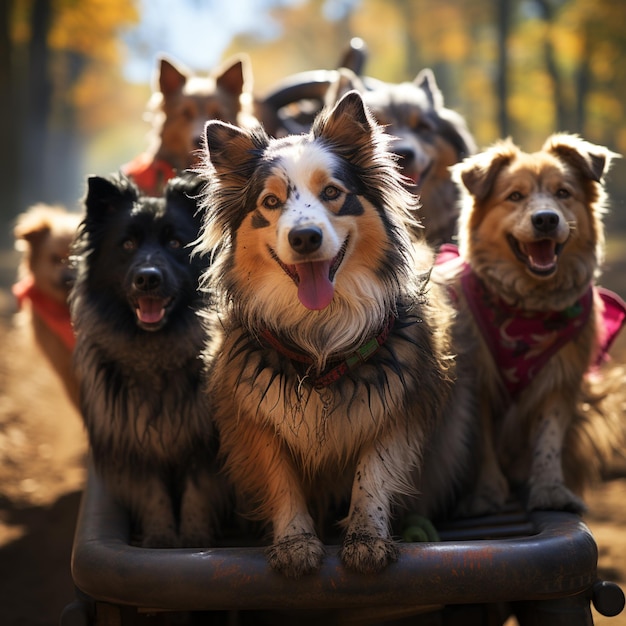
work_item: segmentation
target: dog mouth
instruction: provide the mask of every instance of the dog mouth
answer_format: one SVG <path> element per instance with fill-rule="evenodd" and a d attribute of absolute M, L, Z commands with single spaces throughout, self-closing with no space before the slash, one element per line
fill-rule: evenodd
<path fill-rule="evenodd" d="M 538 276 L 544 277 L 548 277 L 554 274 L 557 268 L 558 258 L 563 248 L 564 244 L 558 243 L 554 240 L 549 238 L 536 240 L 529 242 L 521 242 L 512 235 L 508 234 L 507 237 L 510 247 L 518 259 L 525 264 L 529 271 Z"/>
<path fill-rule="evenodd" d="M 166 323 L 167 313 L 173 301 L 172 297 L 141 296 L 136 299 L 135 306 L 135 312 L 138 325 L 144 330 L 153 331 L 160 329 Z"/>
<path fill-rule="evenodd" d="M 402 166 L 402 160 L 401 158 L 400 163 L 403 174 L 407 180 L 408 186 L 416 191 L 418 190 L 431 171 L 433 164 L 431 161 L 424 169 L 420 170 L 413 166 Z"/>
<path fill-rule="evenodd" d="M 336 256 L 329 260 L 309 261 L 293 264 L 287 264 L 283 263 L 273 249 L 269 248 L 271 256 L 292 280 L 298 289 L 298 298 L 302 305 L 311 310 L 321 310 L 327 307 L 333 299 L 334 293 L 334 286 L 333 282 L 337 271 L 344 259 L 348 244 L 349 238 L 346 238 Z"/>

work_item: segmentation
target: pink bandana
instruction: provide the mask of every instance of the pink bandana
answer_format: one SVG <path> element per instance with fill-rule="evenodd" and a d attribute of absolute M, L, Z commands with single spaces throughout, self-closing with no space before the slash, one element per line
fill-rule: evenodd
<path fill-rule="evenodd" d="M 588 320 L 594 303 L 594 294 L 598 294 L 603 303 L 602 318 L 602 336 L 598 338 L 598 352 L 591 367 L 596 366 L 608 358 L 607 353 L 626 318 L 626 305 L 619 296 L 603 288 L 591 286 L 578 302 L 561 311 L 527 311 L 512 307 L 486 288 L 467 263 L 462 262 L 461 286 L 464 295 L 501 374 L 503 384 L 512 398 L 516 397 L 530 382 L 557 351 L 579 334 Z M 459 261 L 455 246 L 445 245 L 437 259 L 437 264 Z"/>

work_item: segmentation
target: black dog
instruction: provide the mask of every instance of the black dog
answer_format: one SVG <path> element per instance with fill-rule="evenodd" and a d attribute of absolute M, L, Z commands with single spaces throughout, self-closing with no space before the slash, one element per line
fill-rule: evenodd
<path fill-rule="evenodd" d="M 213 542 L 214 512 L 221 502 L 222 488 L 213 463 L 216 445 L 206 393 L 202 392 L 203 367 L 199 354 L 206 340 L 206 326 L 197 314 L 203 298 L 197 288 L 199 275 L 206 265 L 204 257 L 191 254 L 190 244 L 197 238 L 200 225 L 195 198 L 202 188 L 196 178 L 173 178 L 168 184 L 162 198 L 143 197 L 133 183 L 121 176 L 89 177 L 85 216 L 78 233 L 73 252 L 78 276 L 69 301 L 77 338 L 75 364 L 81 387 L 81 408 L 89 436 L 95 468 L 111 492 L 130 509 L 144 547 L 204 546 Z"/>

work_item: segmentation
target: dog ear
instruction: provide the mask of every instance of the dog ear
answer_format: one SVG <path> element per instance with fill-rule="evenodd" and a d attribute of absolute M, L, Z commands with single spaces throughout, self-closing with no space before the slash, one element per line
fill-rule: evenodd
<path fill-rule="evenodd" d="M 450 168 L 455 179 L 464 185 L 471 195 L 479 201 L 484 201 L 490 194 L 497 176 L 501 169 L 509 163 L 520 150 L 508 139 L 499 142 L 484 152 L 471 157 Z"/>
<path fill-rule="evenodd" d="M 439 111 L 444 105 L 444 100 L 443 95 L 437 84 L 434 74 L 431 69 L 425 68 L 419 72 L 413 82 L 419 88 L 426 94 L 429 104 L 435 111 Z"/>
<path fill-rule="evenodd" d="M 166 58 L 162 57 L 159 63 L 159 75 L 158 80 L 159 90 L 165 98 L 178 94 L 181 92 L 187 81 L 189 73 L 184 71 L 176 66 Z"/>
<path fill-rule="evenodd" d="M 244 91 L 251 91 L 252 74 L 250 70 L 250 63 L 249 58 L 245 55 L 239 55 L 228 61 L 217 70 L 217 74 L 215 80 L 218 87 L 238 98 Z"/>
<path fill-rule="evenodd" d="M 252 130 L 245 130 L 233 125 L 217 120 L 209 120 L 205 126 L 205 148 L 210 162 L 220 176 L 231 176 L 243 186 L 247 183 L 260 153 L 268 146 L 269 138 L 263 129 L 259 127 Z"/>
<path fill-rule="evenodd" d="M 546 141 L 542 149 L 547 152 L 551 153 L 568 163 L 579 171 L 586 177 L 596 182 L 600 182 L 604 173 L 608 171 L 612 158 L 621 156 L 604 147 L 587 142 L 576 135 L 564 133 L 557 133 L 550 136 Z"/>
<path fill-rule="evenodd" d="M 85 204 L 88 214 L 92 216 L 99 215 L 109 212 L 118 208 L 122 205 L 137 200 L 139 195 L 135 186 L 125 177 L 121 175 L 117 177 L 112 176 L 108 178 L 97 176 L 89 176 L 87 182 L 87 192 L 85 200 Z"/>
<path fill-rule="evenodd" d="M 16 249 L 23 251 L 24 247 L 17 242 L 26 242 L 31 246 L 44 237 L 51 229 L 51 223 L 49 213 L 51 209 L 48 205 L 41 204 L 37 204 L 18 217 L 13 233 L 16 241 Z"/>
<path fill-rule="evenodd" d="M 360 93 L 365 93 L 366 89 L 364 84 L 360 77 L 355 74 L 352 70 L 342 67 L 337 72 L 337 77 L 329 86 L 325 96 L 324 101 L 326 106 L 332 106 L 347 93 L 354 90 Z"/>
<path fill-rule="evenodd" d="M 325 114 L 318 115 L 312 126 L 311 132 L 314 138 L 321 138 L 327 140 L 347 158 L 351 161 L 358 157 L 371 143 L 374 131 L 378 128 L 372 116 L 366 108 L 361 95 L 355 91 L 351 91 L 341 98 L 334 108 Z"/>

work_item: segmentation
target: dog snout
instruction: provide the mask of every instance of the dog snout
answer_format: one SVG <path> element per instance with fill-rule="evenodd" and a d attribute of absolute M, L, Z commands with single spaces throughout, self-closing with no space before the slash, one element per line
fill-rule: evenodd
<path fill-rule="evenodd" d="M 157 288 L 161 285 L 163 278 L 162 273 L 157 267 L 146 267 L 137 271 L 134 277 L 133 284 L 136 289 L 143 291 L 150 291 Z"/>
<path fill-rule="evenodd" d="M 539 210 L 532 214 L 531 221 L 533 226 L 537 232 L 544 234 L 550 234 L 556 231 L 559 225 L 560 219 L 557 212 L 549 210 Z"/>
<path fill-rule="evenodd" d="M 394 149 L 394 153 L 399 157 L 399 163 L 401 167 L 406 168 L 411 167 L 415 162 L 416 158 L 416 154 L 414 150 L 409 148 L 398 147 Z"/>
<path fill-rule="evenodd" d="M 66 288 L 70 288 L 73 284 L 76 278 L 76 273 L 75 269 L 66 267 L 61 274 L 61 282 Z"/>
<path fill-rule="evenodd" d="M 294 251 L 301 254 L 305 254 L 313 252 L 317 250 L 321 247 L 323 239 L 323 234 L 321 229 L 316 226 L 307 226 L 305 227 L 300 227 L 292 228 L 288 235 L 289 244 Z"/>

